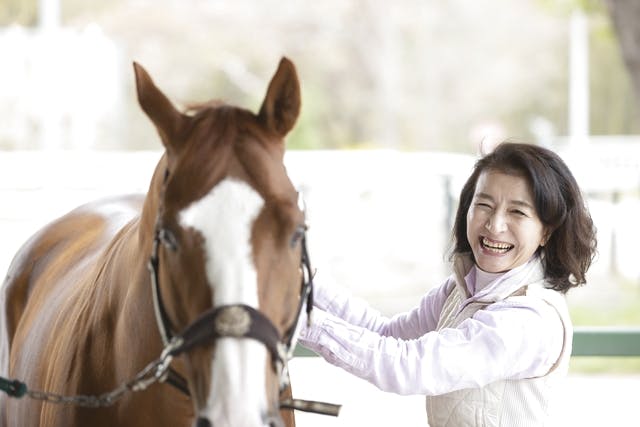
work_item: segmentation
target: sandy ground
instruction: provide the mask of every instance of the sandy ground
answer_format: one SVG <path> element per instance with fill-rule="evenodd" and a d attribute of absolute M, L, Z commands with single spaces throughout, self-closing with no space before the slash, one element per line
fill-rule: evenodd
<path fill-rule="evenodd" d="M 428 425 L 425 410 L 425 401 L 423 396 L 399 396 L 382 392 L 368 383 L 354 377 L 316 357 L 300 358 L 292 359 L 290 366 L 294 394 L 295 398 L 324 401 L 343 405 L 340 415 L 336 418 L 327 416 L 296 412 L 296 427 L 323 427 L 352 426 L 385 427 L 391 426 L 414 427 L 424 427 Z M 581 375 L 571 374 L 567 380 L 564 393 L 566 400 L 558 411 L 555 426 L 640 426 L 636 409 L 640 387 L 640 374 L 628 376 L 598 375 Z"/>

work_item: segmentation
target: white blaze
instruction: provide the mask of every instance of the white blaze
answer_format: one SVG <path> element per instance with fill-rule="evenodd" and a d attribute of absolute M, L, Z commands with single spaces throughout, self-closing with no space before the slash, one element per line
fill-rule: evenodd
<path fill-rule="evenodd" d="M 258 308 L 257 274 L 252 257 L 251 232 L 254 221 L 264 205 L 264 201 L 258 193 L 243 181 L 227 178 L 214 187 L 211 192 L 182 211 L 179 220 L 183 227 L 192 227 L 201 233 L 204 239 L 206 262 L 206 273 L 210 284 L 213 288 L 213 307 L 230 304 L 244 304 Z M 265 367 L 268 355 L 264 345 L 252 339 L 222 338 L 217 341 L 212 365 L 212 380 L 206 407 L 198 415 L 209 419 L 217 427 L 229 426 L 238 427 L 263 426 L 263 415 L 267 412 Z"/>

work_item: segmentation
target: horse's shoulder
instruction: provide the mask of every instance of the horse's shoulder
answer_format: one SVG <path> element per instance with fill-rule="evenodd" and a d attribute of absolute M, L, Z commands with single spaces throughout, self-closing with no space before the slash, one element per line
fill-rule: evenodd
<path fill-rule="evenodd" d="M 0 306 L 6 321 L 6 331 L 10 342 L 14 334 L 18 323 L 32 293 L 36 283 L 54 283 L 54 277 L 65 273 L 65 263 L 70 270 L 77 264 L 73 262 L 92 252 L 96 253 L 102 250 L 121 228 L 139 215 L 144 197 L 137 195 L 126 196 L 107 198 L 83 205 L 48 224 L 28 239 L 16 253 L 7 271 L 1 291 Z"/>
<path fill-rule="evenodd" d="M 36 266 L 35 249 L 41 233 L 37 233 L 28 239 L 22 246 L 15 255 L 6 273 L 4 281 L 2 285 L 0 303 L 0 309 L 5 325 L 3 332 L 7 334 L 8 345 L 10 346 L 18 324 L 28 300 L 31 289 L 30 285 L 32 273 Z"/>
<path fill-rule="evenodd" d="M 133 194 L 131 195 L 119 196 L 101 199 L 82 205 L 50 224 L 49 227 L 55 234 L 55 228 L 65 230 L 65 236 L 67 231 L 78 233 L 84 235 L 89 230 L 78 228 L 78 224 L 84 224 L 101 228 L 103 232 L 113 235 L 127 223 L 140 215 L 144 201 L 143 195 Z"/>

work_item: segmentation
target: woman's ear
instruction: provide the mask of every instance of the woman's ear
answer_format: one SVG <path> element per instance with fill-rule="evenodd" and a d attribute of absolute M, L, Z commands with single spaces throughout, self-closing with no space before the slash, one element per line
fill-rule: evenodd
<path fill-rule="evenodd" d="M 543 235 L 540 244 L 540 246 L 543 247 L 546 245 L 549 240 L 551 236 L 552 232 L 551 230 L 545 228 L 544 232 L 543 230 Z"/>

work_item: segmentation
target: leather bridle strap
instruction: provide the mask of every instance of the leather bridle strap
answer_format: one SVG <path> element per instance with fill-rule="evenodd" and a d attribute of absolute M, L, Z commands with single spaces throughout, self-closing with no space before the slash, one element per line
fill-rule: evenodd
<path fill-rule="evenodd" d="M 265 316 L 253 307 L 243 304 L 232 304 L 217 307 L 204 313 L 193 322 L 179 335 L 180 344 L 169 352 L 173 357 L 188 351 L 195 347 L 212 343 L 219 338 L 227 337 L 240 338 L 253 338 L 265 345 L 271 355 L 273 363 L 284 363 L 282 351 L 279 346 L 280 336 L 277 330 Z"/>
<path fill-rule="evenodd" d="M 153 302 L 156 321 L 164 346 L 168 345 L 172 338 L 171 323 L 165 309 L 160 290 L 159 281 L 159 246 L 161 242 L 171 242 L 166 237 L 166 233 L 163 228 L 158 228 L 155 234 L 152 248 L 152 252 L 147 265 L 150 275 Z"/>
<path fill-rule="evenodd" d="M 185 395 L 190 397 L 191 396 L 188 385 L 187 380 L 181 375 L 171 367 L 168 367 L 166 375 L 163 381 L 169 384 L 181 392 Z"/>
<path fill-rule="evenodd" d="M 301 261 L 300 265 L 302 272 L 301 282 L 300 299 L 296 312 L 295 320 L 288 330 L 285 333 L 284 337 L 286 338 L 285 345 L 288 352 L 293 352 L 293 341 L 302 312 L 303 306 L 306 306 L 307 321 L 307 325 L 310 326 L 311 314 L 313 307 L 313 280 L 314 272 L 312 271 L 306 243 L 306 233 L 302 235 L 301 242 Z M 293 354 L 288 354 L 289 359 Z"/>
<path fill-rule="evenodd" d="M 150 275 L 153 303 L 156 320 L 160 335 L 165 348 L 168 346 L 172 338 L 171 324 L 167 315 L 160 291 L 159 282 L 159 245 L 162 241 L 171 246 L 172 242 L 171 239 L 167 238 L 166 232 L 162 228 L 158 228 L 155 234 L 152 248 L 152 252 L 147 265 Z M 186 379 L 179 373 L 169 366 L 163 380 L 174 387 L 185 395 L 190 397 L 190 393 Z"/>

